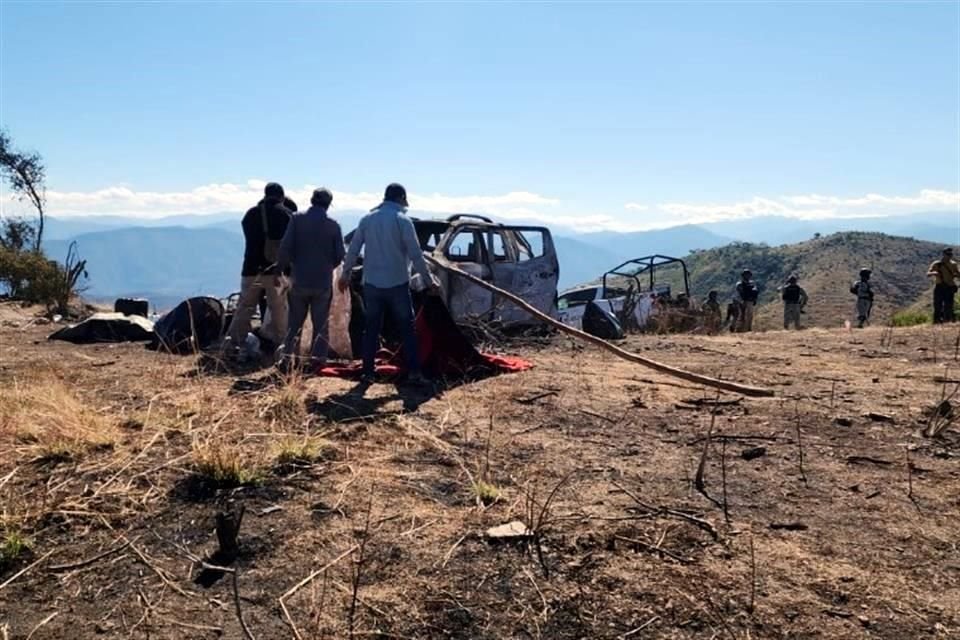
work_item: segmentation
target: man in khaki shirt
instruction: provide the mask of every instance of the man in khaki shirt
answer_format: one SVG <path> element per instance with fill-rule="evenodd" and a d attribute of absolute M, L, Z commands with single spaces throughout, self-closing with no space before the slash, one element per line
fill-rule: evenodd
<path fill-rule="evenodd" d="M 934 277 L 933 310 L 933 323 L 954 322 L 954 298 L 958 288 L 957 281 L 960 276 L 960 268 L 953 258 L 953 249 L 948 247 L 944 249 L 942 258 L 932 263 L 926 275 Z"/>

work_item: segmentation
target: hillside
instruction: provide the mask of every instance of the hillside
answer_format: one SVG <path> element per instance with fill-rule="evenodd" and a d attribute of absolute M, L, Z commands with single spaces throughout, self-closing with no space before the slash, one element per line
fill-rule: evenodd
<path fill-rule="evenodd" d="M 701 301 L 710 289 L 717 289 L 722 300 L 730 299 L 742 268 L 750 268 L 762 292 L 757 317 L 759 328 L 774 328 L 782 324 L 782 309 L 777 290 L 791 273 L 796 273 L 810 297 L 805 323 L 815 326 L 838 326 L 851 317 L 854 303 L 849 287 L 863 265 L 873 269 L 873 282 L 877 297 L 872 318 L 874 323 L 886 323 L 894 311 L 917 304 L 930 288 L 930 282 L 925 274 L 930 263 L 939 256 L 942 246 L 934 243 L 876 233 L 846 232 L 794 244 L 771 247 L 760 244 L 739 243 L 692 253 L 687 260 L 691 274 L 691 294 Z"/>
<path fill-rule="evenodd" d="M 361 398 L 347 394 L 353 383 L 334 378 L 280 378 L 269 370 L 211 370 L 193 357 L 150 352 L 138 344 L 73 345 L 45 340 L 51 329 L 23 316 L 19 306 L 1 303 L 0 486 L 4 500 L 0 545 L 0 637 L 32 640 L 126 638 L 162 640 L 332 638 L 623 640 L 952 638 L 960 627 L 960 571 L 956 551 L 960 441 L 953 412 L 938 437 L 924 437 L 925 410 L 941 400 L 944 353 L 955 338 L 956 328 L 935 327 L 849 332 L 838 329 L 727 335 L 631 336 L 624 346 L 685 369 L 774 389 L 776 398 L 721 395 L 562 339 L 511 344 L 510 352 L 535 362 L 532 370 L 447 386 L 429 398 L 382 382 Z M 216 515 L 245 507 L 235 560 L 217 554 Z M 503 542 L 486 535 L 489 528 L 514 521 L 529 525 L 537 537 Z M 699 464 L 706 495 L 694 488 Z M 200 564 L 228 565 L 229 575 Z"/>
<path fill-rule="evenodd" d="M 940 246 L 912 239 L 857 232 L 846 232 L 793 245 L 766 247 L 758 244 L 730 243 L 732 239 L 754 237 L 758 229 L 768 229 L 770 237 L 776 237 L 773 220 L 758 219 L 755 225 L 734 221 L 704 227 L 689 225 L 635 233 L 594 233 L 572 234 L 558 228 L 554 233 L 560 264 L 560 290 L 597 279 L 600 274 L 630 258 L 657 253 L 676 256 L 690 255 L 690 265 L 694 268 L 693 292 L 696 297 L 715 287 L 724 295 L 731 289 L 742 264 L 748 264 L 763 278 L 766 299 L 793 267 L 810 279 L 808 292 L 822 289 L 816 323 L 831 324 L 839 317 L 833 306 L 850 301 L 826 283 L 817 284 L 818 275 L 843 269 L 842 282 L 856 275 L 860 263 L 876 265 L 879 274 L 890 272 L 890 277 L 878 279 L 878 287 L 889 299 L 877 308 L 878 313 L 889 313 L 889 308 L 912 305 L 930 283 L 902 275 L 924 269 L 939 251 Z M 47 254 L 62 259 L 71 240 L 77 240 L 82 257 L 88 259 L 89 297 L 108 300 L 123 295 L 147 296 L 157 308 L 166 308 L 187 296 L 206 293 L 224 296 L 236 290 L 243 242 L 236 217 L 211 216 L 203 227 L 204 216 L 180 216 L 137 227 L 117 226 L 132 221 L 105 217 L 85 221 L 52 219 L 53 235 L 46 243 Z M 932 237 L 950 238 L 948 227 L 929 227 L 915 220 L 912 230 L 925 230 Z M 354 224 L 357 216 L 346 211 L 341 219 L 345 231 Z M 813 236 L 811 222 L 793 221 L 803 229 L 803 237 Z M 907 227 L 906 221 L 875 219 L 889 226 Z M 873 247 L 871 238 L 886 238 Z M 69 236 L 67 231 L 92 230 Z M 929 218 L 942 224 L 942 216 Z"/>
<path fill-rule="evenodd" d="M 239 234 L 217 229 L 173 227 L 141 227 L 114 229 L 83 234 L 75 237 L 79 252 L 88 263 L 89 281 L 85 295 L 93 299 L 108 299 L 124 296 L 146 296 L 157 309 L 169 308 L 184 298 L 193 295 L 208 294 L 224 296 L 239 289 L 240 270 L 243 250 L 242 238 Z M 70 240 L 58 240 L 45 243 L 45 250 L 49 256 L 60 257 L 66 254 Z"/>

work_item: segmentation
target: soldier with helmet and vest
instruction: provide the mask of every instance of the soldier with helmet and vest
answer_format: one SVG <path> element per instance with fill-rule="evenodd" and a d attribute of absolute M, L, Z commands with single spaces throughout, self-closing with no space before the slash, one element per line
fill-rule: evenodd
<path fill-rule="evenodd" d="M 868 321 L 873 306 L 874 294 L 870 281 L 872 271 L 868 268 L 864 268 L 859 271 L 860 279 L 854 282 L 850 288 L 850 292 L 857 296 L 856 305 L 856 310 L 858 322 L 858 328 L 863 328 L 865 323 Z"/>
<path fill-rule="evenodd" d="M 789 329 L 792 323 L 796 329 L 801 329 L 801 315 L 808 300 L 808 296 L 804 289 L 797 284 L 798 279 L 796 275 L 791 275 L 788 279 L 786 284 L 781 290 L 781 296 L 784 303 L 784 329 Z"/>
<path fill-rule="evenodd" d="M 941 259 L 932 263 L 928 271 L 927 275 L 934 278 L 933 307 L 933 320 L 935 324 L 954 321 L 954 298 L 958 289 L 957 283 L 960 278 L 960 268 L 953 259 L 953 250 L 950 246 L 943 250 Z"/>
<path fill-rule="evenodd" d="M 759 295 L 759 289 L 752 279 L 752 272 L 748 269 L 744 269 L 741 274 L 741 279 L 736 286 L 736 302 L 738 303 L 739 311 L 737 323 L 737 332 L 748 332 L 752 331 L 752 327 L 754 311 Z"/>

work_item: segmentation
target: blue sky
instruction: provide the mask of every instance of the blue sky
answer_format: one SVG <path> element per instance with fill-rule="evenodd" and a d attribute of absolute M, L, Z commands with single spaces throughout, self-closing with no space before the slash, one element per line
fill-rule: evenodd
<path fill-rule="evenodd" d="M 362 206 L 391 179 L 404 181 L 426 209 L 475 208 L 505 215 L 593 221 L 600 226 L 638 227 L 772 212 L 784 215 L 859 215 L 960 208 L 960 3 L 482 3 L 63 3 L 2 1 L 0 11 L 0 121 L 20 144 L 41 151 L 48 163 L 51 213 L 130 213 L 144 215 L 222 210 L 246 202 L 264 179 L 278 180 L 298 191 L 322 183 L 335 189 L 340 207 Z"/>

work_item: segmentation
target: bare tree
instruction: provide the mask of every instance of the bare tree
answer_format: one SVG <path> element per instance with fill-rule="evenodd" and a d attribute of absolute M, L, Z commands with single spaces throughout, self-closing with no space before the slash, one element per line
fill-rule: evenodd
<path fill-rule="evenodd" d="M 44 209 L 46 192 L 45 181 L 45 168 L 41 156 L 36 152 L 24 152 L 14 149 L 12 139 L 6 131 L 0 130 L 0 176 L 9 186 L 12 192 L 21 200 L 27 200 L 37 212 L 38 218 L 34 240 L 34 251 L 39 252 L 41 247 L 44 228 Z"/>

